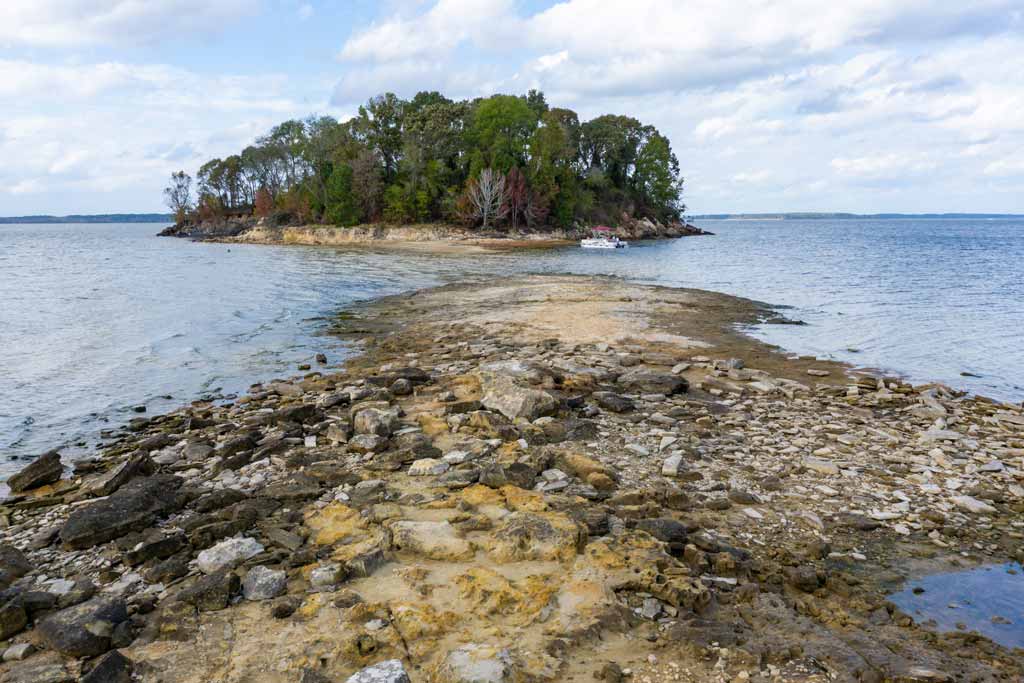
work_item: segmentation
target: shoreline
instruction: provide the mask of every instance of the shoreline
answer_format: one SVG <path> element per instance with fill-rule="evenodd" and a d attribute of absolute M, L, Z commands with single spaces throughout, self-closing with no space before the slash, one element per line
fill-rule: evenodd
<path fill-rule="evenodd" d="M 413 682 L 451 680 L 466 658 L 503 668 L 511 680 L 559 680 L 596 673 L 608 661 L 658 682 L 685 668 L 693 681 L 718 680 L 717 659 L 730 675 L 819 678 L 876 676 L 925 681 L 963 675 L 1024 674 L 1024 656 L 959 633 L 934 636 L 885 604 L 884 595 L 914 569 L 1022 559 L 1019 520 L 1024 510 L 1024 422 L 1019 406 L 958 397 L 938 385 L 913 387 L 893 378 L 848 377 L 850 365 L 790 355 L 737 329 L 779 314 L 763 304 L 715 292 L 637 285 L 614 277 L 523 276 L 492 283 L 455 284 L 374 300 L 339 314 L 334 330 L 363 347 L 341 368 L 268 383 L 225 407 L 198 403 L 140 422 L 92 463 L 79 463 L 77 479 L 51 482 L 1 510 L 7 534 L 35 567 L 21 581 L 46 573 L 89 578 L 103 596 L 124 600 L 134 641 L 120 650 L 140 670 L 179 682 L 261 673 L 261 680 L 294 680 L 308 667 L 339 680 L 382 659 L 401 659 Z M 68 518 L 130 494 L 155 478 L 174 476 L 184 499 L 150 512 L 100 556 L 102 544 L 63 550 L 92 540 L 68 531 Z M 285 573 L 286 593 L 271 600 L 234 600 L 238 578 L 258 566 Z M 196 567 L 196 558 L 237 533 L 260 544 L 260 552 L 209 574 Z M 0 675 L 24 675 L 29 664 L 75 668 L 49 641 L 23 663 L 0 664 Z M 34 638 L 52 607 L 32 616 Z M 285 618 L 270 615 L 289 600 L 297 604 Z M 227 652 L 218 643 L 225 628 L 234 634 Z M 177 577 L 157 571 L 177 558 Z M 955 490 L 940 485 L 948 476 L 963 480 Z M 203 657 L 181 657 L 183 644 Z"/>

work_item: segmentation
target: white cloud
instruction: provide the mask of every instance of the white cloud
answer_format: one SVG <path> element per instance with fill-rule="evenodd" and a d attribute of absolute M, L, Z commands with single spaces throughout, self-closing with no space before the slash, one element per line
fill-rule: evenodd
<path fill-rule="evenodd" d="M 1024 151 L 1021 151 L 1017 156 L 997 160 L 990 163 L 985 167 L 984 172 L 986 175 L 1003 177 L 1010 176 L 1024 176 Z"/>
<path fill-rule="evenodd" d="M 257 0 L 4 0 L 0 5 L 0 44 L 54 47 L 96 45 L 111 41 L 143 43 L 170 38 L 175 39 L 190 32 L 218 29 L 259 7 L 262 3 Z"/>

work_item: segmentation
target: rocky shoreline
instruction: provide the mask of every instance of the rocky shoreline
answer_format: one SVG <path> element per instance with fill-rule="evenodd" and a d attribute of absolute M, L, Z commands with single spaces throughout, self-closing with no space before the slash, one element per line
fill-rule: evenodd
<path fill-rule="evenodd" d="M 58 453 L 45 454 L 9 482 L 14 493 L 0 504 L 0 681 L 249 681 L 467 683 L 601 680 L 607 682 L 886 681 L 1016 681 L 1024 679 L 1024 656 L 970 632 L 936 633 L 895 607 L 885 596 L 913 572 L 1024 559 L 1024 410 L 936 385 L 912 386 L 898 379 L 855 375 L 844 365 L 790 356 L 737 332 L 736 326 L 773 318 L 773 311 L 751 301 L 708 292 L 640 286 L 609 278 L 530 276 L 442 287 L 373 302 L 338 317 L 337 332 L 361 343 L 363 352 L 337 368 L 321 363 L 300 377 L 267 383 L 225 406 L 198 402 L 167 415 L 135 419 L 117 441 L 64 476 Z"/>
<path fill-rule="evenodd" d="M 261 244 L 293 244 L 327 246 L 357 246 L 361 245 L 390 246 L 411 245 L 421 247 L 432 244 L 478 247 L 509 248 L 552 245 L 575 242 L 590 235 L 589 229 L 583 227 L 567 230 L 484 231 L 444 224 L 400 225 L 374 224 L 345 227 L 314 225 L 279 225 L 268 219 L 244 217 L 196 223 L 183 223 L 171 226 L 160 232 L 160 236 L 185 237 L 193 240 Z M 636 219 L 624 215 L 614 232 L 623 240 L 652 240 L 714 234 L 685 223 L 664 224 L 647 219 Z"/>

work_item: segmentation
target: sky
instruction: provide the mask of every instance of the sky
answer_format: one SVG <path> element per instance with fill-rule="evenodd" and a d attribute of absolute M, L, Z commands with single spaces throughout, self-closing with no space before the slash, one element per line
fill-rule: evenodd
<path fill-rule="evenodd" d="M 279 121 L 319 113 L 348 119 L 369 96 L 390 91 L 409 98 L 419 90 L 439 90 L 454 99 L 542 89 L 551 105 L 575 109 L 584 120 L 606 113 L 628 114 L 653 125 L 669 137 L 686 179 L 684 197 L 690 213 L 799 211 L 1024 213 L 1024 2 L 1002 0 L 773 0 L 381 0 L 1 0 L 0 5 L 0 215 L 165 211 L 160 193 L 172 171 L 194 172 L 206 159 L 236 153 Z"/>

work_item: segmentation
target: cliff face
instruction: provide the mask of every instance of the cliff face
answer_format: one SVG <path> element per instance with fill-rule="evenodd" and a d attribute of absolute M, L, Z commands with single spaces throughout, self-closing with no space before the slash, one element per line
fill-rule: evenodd
<path fill-rule="evenodd" d="M 241 217 L 194 223 L 184 223 L 166 228 L 160 235 L 205 240 L 231 240 L 260 243 L 329 244 L 361 243 L 380 241 L 413 242 L 477 240 L 481 239 L 554 240 L 574 241 L 590 235 L 590 227 L 578 226 L 572 229 L 510 231 L 471 229 L 453 225 L 437 223 L 408 225 L 366 224 L 348 228 L 322 225 L 275 225 L 271 221 L 249 217 Z M 628 240 L 657 239 L 711 234 L 691 225 L 680 223 L 664 224 L 646 219 L 623 218 L 614 233 L 621 238 Z"/>

